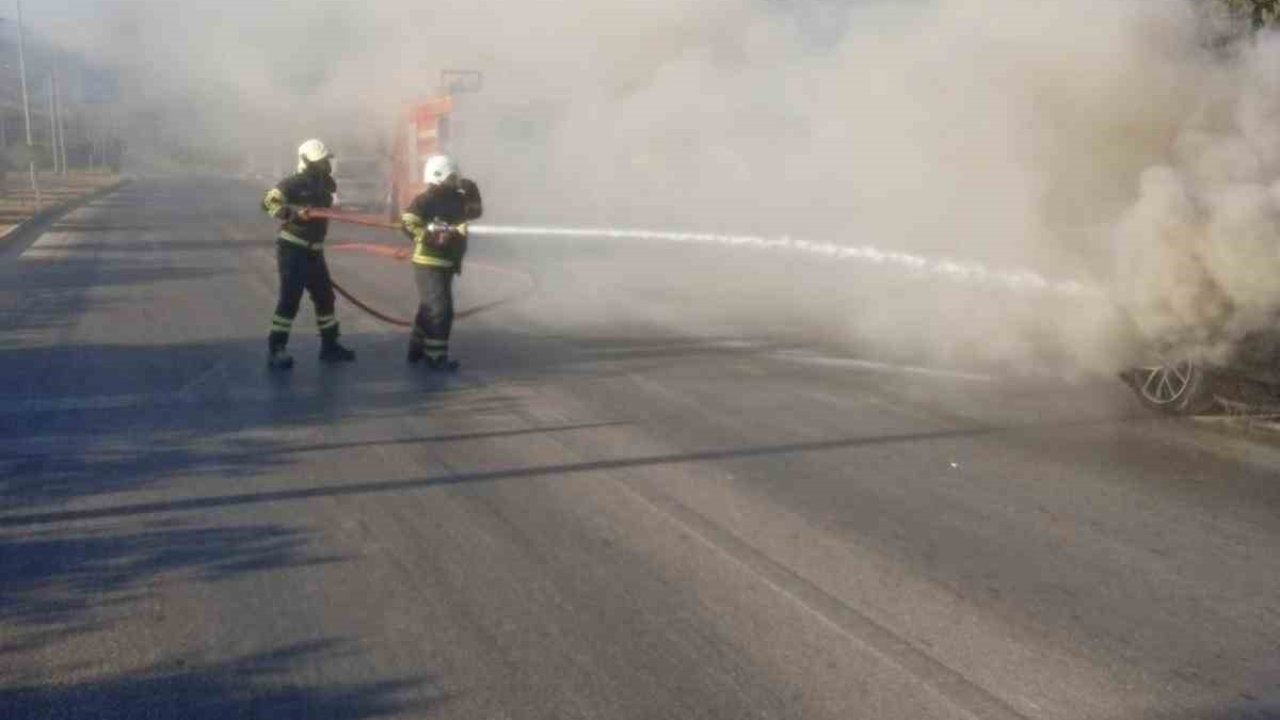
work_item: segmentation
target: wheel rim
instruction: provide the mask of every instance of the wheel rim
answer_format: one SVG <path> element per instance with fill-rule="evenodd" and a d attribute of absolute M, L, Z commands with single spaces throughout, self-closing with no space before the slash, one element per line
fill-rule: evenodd
<path fill-rule="evenodd" d="M 1158 405 L 1172 404 L 1182 398 L 1191 384 L 1195 366 L 1189 360 L 1174 364 L 1139 368 L 1137 382 L 1139 392 L 1148 401 Z"/>

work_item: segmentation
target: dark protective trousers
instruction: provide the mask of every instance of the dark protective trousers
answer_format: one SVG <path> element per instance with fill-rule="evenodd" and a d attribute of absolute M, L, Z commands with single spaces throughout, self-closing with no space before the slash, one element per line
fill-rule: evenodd
<path fill-rule="evenodd" d="M 419 305 L 412 332 L 411 343 L 416 347 L 421 347 L 426 357 L 432 360 L 445 359 L 448 354 L 450 336 L 454 319 L 453 286 L 454 270 L 415 265 L 415 277 L 419 298 Z"/>
<path fill-rule="evenodd" d="M 335 312 L 335 296 L 331 278 L 323 252 L 285 242 L 277 241 L 277 259 L 279 278 L 279 295 L 268 343 L 271 348 L 282 348 L 287 344 L 294 319 L 297 314 L 304 289 L 309 294 L 314 305 L 317 325 L 324 342 L 332 342 L 338 336 L 338 323 Z"/>

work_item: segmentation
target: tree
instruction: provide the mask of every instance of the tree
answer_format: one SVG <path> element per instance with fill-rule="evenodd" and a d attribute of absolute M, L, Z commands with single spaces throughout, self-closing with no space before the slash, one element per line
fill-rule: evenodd
<path fill-rule="evenodd" d="M 1276 23 L 1277 19 L 1280 19 L 1280 0 L 1221 0 L 1233 13 L 1249 19 L 1256 30 Z"/>

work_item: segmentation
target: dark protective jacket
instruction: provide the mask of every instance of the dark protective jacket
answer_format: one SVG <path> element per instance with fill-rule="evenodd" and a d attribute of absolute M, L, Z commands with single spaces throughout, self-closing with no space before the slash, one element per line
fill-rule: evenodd
<path fill-rule="evenodd" d="M 401 218 L 404 230 L 415 242 L 412 260 L 415 264 L 460 272 L 467 247 L 467 222 L 482 217 L 483 207 L 478 186 L 472 180 L 462 179 L 455 185 L 431 185 L 414 199 Z M 432 222 L 443 223 L 456 227 L 453 232 L 441 233 L 430 232 L 428 227 Z"/>
<path fill-rule="evenodd" d="M 303 208 L 332 208 L 336 185 L 332 177 L 300 172 L 286 178 L 266 193 L 262 203 L 263 208 L 268 214 L 282 222 L 277 238 L 283 242 L 299 245 L 314 250 L 320 250 L 327 234 L 328 219 L 303 220 L 297 217 L 297 211 Z"/>

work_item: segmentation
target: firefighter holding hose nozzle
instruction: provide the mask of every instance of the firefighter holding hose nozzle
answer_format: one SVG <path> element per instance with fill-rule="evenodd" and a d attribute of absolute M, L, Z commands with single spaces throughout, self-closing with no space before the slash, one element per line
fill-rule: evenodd
<path fill-rule="evenodd" d="M 407 359 L 411 365 L 425 359 L 428 369 L 454 372 L 459 364 L 449 357 L 449 343 L 454 317 L 452 284 L 455 276 L 461 273 L 463 259 L 467 249 L 468 222 L 480 218 L 483 210 L 479 189 L 473 181 L 461 177 L 457 164 L 448 156 L 436 155 L 427 160 L 424 170 L 425 191 L 415 198 L 401 218 L 403 230 L 414 242 L 413 260 L 419 303 L 408 348 Z"/>
<path fill-rule="evenodd" d="M 321 339 L 320 360 L 326 363 L 340 363 L 354 361 L 355 353 L 338 342 L 339 326 L 335 311 L 335 293 L 322 247 L 328 230 L 328 220 L 311 216 L 312 210 L 332 207 L 337 185 L 332 176 L 332 155 L 321 141 L 313 139 L 305 142 L 298 149 L 299 160 L 297 173 L 286 178 L 266 193 L 261 206 L 267 213 L 282 223 L 276 238 L 277 263 L 280 281 L 279 296 L 268 340 L 268 367 L 277 370 L 287 370 L 293 367 L 293 360 L 286 349 L 294 319 L 298 311 L 304 289 L 308 292 L 314 305 L 317 324 Z"/>

